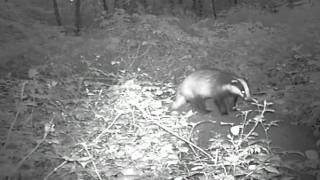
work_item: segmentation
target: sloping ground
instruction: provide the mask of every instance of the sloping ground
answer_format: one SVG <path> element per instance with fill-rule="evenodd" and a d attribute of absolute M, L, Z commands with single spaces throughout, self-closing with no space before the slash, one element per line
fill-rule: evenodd
<path fill-rule="evenodd" d="M 64 35 L 60 30 L 36 21 L 24 11 L 10 3 L 6 4 L 1 1 L 0 8 L 1 44 L 0 55 L 1 63 L 2 115 L 2 129 L 1 140 L 10 154 L 1 159 L 3 172 L 6 176 L 13 167 L 19 167 L 16 162 L 28 156 L 23 152 L 30 152 L 44 133 L 47 143 L 22 167 L 20 176 L 39 179 L 50 174 L 51 170 L 62 163 L 52 157 L 74 164 L 66 167 L 62 171 L 79 168 L 76 163 L 82 164 L 80 170 L 75 170 L 76 174 L 96 176 L 97 170 L 85 165 L 97 163 L 101 173 L 108 177 L 113 177 L 131 164 L 127 162 L 128 158 L 142 168 L 149 178 L 158 173 L 163 173 L 157 177 L 167 178 L 174 174 L 182 174 L 177 165 L 178 159 L 177 154 L 186 152 L 181 143 L 161 131 L 145 117 L 149 112 L 153 115 L 164 115 L 159 121 L 164 123 L 182 136 L 186 136 L 188 128 L 186 120 L 178 116 L 167 116 L 167 108 L 172 101 L 174 86 L 193 70 L 203 67 L 213 67 L 231 71 L 248 78 L 256 99 L 274 102 L 275 115 L 266 116 L 268 120 L 283 120 L 279 127 L 272 128 L 270 132 L 273 144 L 289 150 L 298 150 L 302 151 L 315 148 L 316 137 L 310 135 L 319 135 L 319 85 L 320 52 L 319 35 L 319 5 L 292 10 L 281 10 L 279 14 L 271 15 L 244 8 L 253 14 L 245 15 L 240 8 L 226 18 L 232 25 L 210 20 L 199 21 L 169 17 L 158 17 L 150 15 L 131 16 L 121 11 L 111 18 L 98 22 L 101 29 L 87 30 L 80 38 Z M 233 122 L 238 120 L 232 117 L 220 117 L 215 114 L 191 116 L 198 121 L 206 119 Z M 215 133 L 226 135 L 230 128 L 214 127 Z M 314 126 L 314 129 L 294 126 L 290 123 L 300 123 Z M 93 161 L 90 153 L 85 155 L 87 144 L 96 157 Z M 57 129 L 48 128 L 53 121 Z M 11 129 L 11 141 L 6 140 Z M 210 139 L 205 133 L 200 139 Z M 140 105 L 143 110 L 130 107 Z M 141 179 L 141 171 L 134 170 Z M 170 169 L 165 167 L 170 162 Z M 144 107 L 150 107 L 144 112 Z M 99 142 L 90 141 L 94 139 Z"/>

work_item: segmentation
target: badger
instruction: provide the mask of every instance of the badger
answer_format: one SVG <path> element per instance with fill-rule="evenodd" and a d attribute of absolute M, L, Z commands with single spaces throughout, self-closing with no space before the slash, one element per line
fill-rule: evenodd
<path fill-rule="evenodd" d="M 227 72 L 215 69 L 203 69 L 194 72 L 185 78 L 184 80 L 178 87 L 175 100 L 172 105 L 172 109 L 174 110 L 178 109 L 187 103 L 190 103 L 192 107 L 196 108 L 199 112 L 204 113 L 208 113 L 212 111 L 206 109 L 206 100 L 212 100 L 219 110 L 220 114 L 225 115 L 234 110 L 239 96 L 245 100 L 250 100 L 250 93 L 248 85 L 246 81 L 232 73 Z"/>

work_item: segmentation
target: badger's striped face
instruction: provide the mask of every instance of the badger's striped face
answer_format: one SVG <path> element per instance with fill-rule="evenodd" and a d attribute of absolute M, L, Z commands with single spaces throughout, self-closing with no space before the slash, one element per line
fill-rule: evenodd
<path fill-rule="evenodd" d="M 222 90 L 225 90 L 230 92 L 230 93 L 238 95 L 246 100 L 250 98 L 250 91 L 247 82 L 243 79 L 238 78 L 238 79 L 233 80 L 232 79 L 231 84 L 227 84 L 222 87 Z"/>
<path fill-rule="evenodd" d="M 174 109 L 178 109 L 183 105 L 187 103 L 187 101 L 185 97 L 180 94 L 177 94 L 177 96 L 175 100 L 172 104 L 171 108 Z"/>
<path fill-rule="evenodd" d="M 176 110 L 177 109 L 178 109 L 183 105 L 187 103 L 187 101 L 184 95 L 181 94 L 181 90 L 179 88 L 177 92 L 176 98 L 171 107 L 171 108 Z"/>
<path fill-rule="evenodd" d="M 241 86 L 242 84 L 243 90 L 241 91 L 242 93 L 244 98 L 247 99 L 251 97 L 249 88 L 247 82 L 243 79 L 238 78 L 237 81 L 240 82 Z"/>

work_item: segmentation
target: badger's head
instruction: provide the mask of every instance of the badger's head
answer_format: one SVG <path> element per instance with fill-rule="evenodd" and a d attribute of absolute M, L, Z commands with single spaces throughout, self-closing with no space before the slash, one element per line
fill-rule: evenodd
<path fill-rule="evenodd" d="M 183 105 L 187 103 L 187 100 L 184 94 L 183 88 L 182 85 L 180 85 L 177 90 L 176 94 L 176 98 L 174 102 L 172 103 L 171 108 L 171 109 L 176 110 L 178 109 Z"/>
<path fill-rule="evenodd" d="M 186 99 L 185 98 L 185 97 L 180 94 L 177 94 L 175 101 L 172 103 L 171 107 L 173 110 L 177 110 L 178 109 L 183 105 L 187 103 Z"/>
<path fill-rule="evenodd" d="M 239 96 L 246 100 L 250 100 L 251 98 L 250 91 L 247 83 L 244 79 L 238 78 L 233 80 L 228 84 L 224 85 L 222 88 L 222 90 L 229 91 L 231 93 Z"/>
<path fill-rule="evenodd" d="M 250 92 L 247 82 L 243 79 L 239 78 L 234 81 L 237 81 L 239 84 L 240 82 L 241 87 L 240 85 L 240 90 L 243 98 L 246 100 L 252 99 L 251 98 Z"/>

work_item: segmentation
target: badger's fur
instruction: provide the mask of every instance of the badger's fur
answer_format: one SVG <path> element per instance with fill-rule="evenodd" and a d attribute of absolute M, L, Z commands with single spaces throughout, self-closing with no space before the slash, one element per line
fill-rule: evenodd
<path fill-rule="evenodd" d="M 231 111 L 234 110 L 238 97 L 245 99 L 250 99 L 250 93 L 247 82 L 243 79 L 242 79 L 231 73 L 213 69 L 206 69 L 204 70 L 199 70 L 194 72 L 188 76 L 186 78 L 180 85 L 177 90 L 176 99 L 172 105 L 172 109 L 177 109 L 187 103 L 191 103 L 192 106 L 196 108 L 201 112 L 206 113 L 210 112 L 206 107 L 206 100 L 211 99 L 213 100 L 221 114 L 227 114 Z"/>

